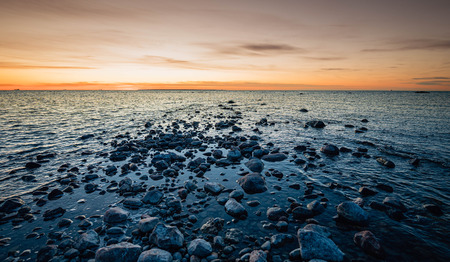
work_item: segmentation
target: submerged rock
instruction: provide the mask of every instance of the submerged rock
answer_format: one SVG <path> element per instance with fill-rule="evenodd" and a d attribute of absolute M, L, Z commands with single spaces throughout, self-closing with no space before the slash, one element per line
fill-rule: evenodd
<path fill-rule="evenodd" d="M 336 245 L 332 240 L 316 232 L 300 229 L 297 234 L 298 239 L 300 247 L 301 259 L 306 260 L 321 259 L 327 261 L 334 261 L 336 262 L 343 261 L 344 254 Z"/>
<path fill-rule="evenodd" d="M 57 248 L 56 245 L 47 245 L 39 250 L 37 254 L 36 262 L 45 262 L 49 261 L 55 256 L 57 252 Z"/>
<path fill-rule="evenodd" d="M 238 179 L 238 183 L 243 189 L 247 194 L 251 194 L 260 193 L 267 191 L 267 189 L 265 181 L 263 177 L 258 173 L 252 173 L 245 175 L 245 176 Z"/>
<path fill-rule="evenodd" d="M 12 213 L 13 212 L 24 205 L 26 203 L 19 197 L 14 197 L 16 198 L 11 198 L 6 200 L 0 207 L 0 212 L 8 213 Z"/>
<path fill-rule="evenodd" d="M 123 242 L 111 245 L 98 249 L 95 256 L 95 261 L 102 262 L 118 261 L 125 262 L 136 262 L 140 256 L 141 252 L 141 246 L 137 245 L 127 242 Z"/>
<path fill-rule="evenodd" d="M 380 258 L 384 257 L 384 251 L 380 244 L 371 231 L 362 231 L 355 234 L 353 239 L 356 245 L 360 247 L 367 253 L 376 257 Z"/>
<path fill-rule="evenodd" d="M 355 203 L 350 201 L 346 201 L 338 205 L 337 210 L 337 212 L 340 218 L 342 218 L 347 221 L 359 224 L 364 224 L 368 222 L 369 218 L 369 217 L 368 213 Z"/>

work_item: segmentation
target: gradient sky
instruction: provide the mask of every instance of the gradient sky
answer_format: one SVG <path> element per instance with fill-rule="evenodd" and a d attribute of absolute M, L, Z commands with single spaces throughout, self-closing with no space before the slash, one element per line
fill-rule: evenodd
<path fill-rule="evenodd" d="M 277 1 L 255 0 L 187 0 L 179 1 L 135 0 L 131 1 L 113 0 L 0 0 L 0 89 L 120 89 L 165 88 L 252 89 L 344 89 L 429 90 L 450 90 L 450 0 L 445 0 L 366 0 L 283 0 Z"/>

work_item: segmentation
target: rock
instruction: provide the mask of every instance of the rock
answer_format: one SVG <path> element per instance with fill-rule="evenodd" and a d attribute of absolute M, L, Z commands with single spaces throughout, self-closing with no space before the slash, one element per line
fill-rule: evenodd
<path fill-rule="evenodd" d="M 300 229 L 297 234 L 298 239 L 300 246 L 301 259 L 306 261 L 314 259 L 321 259 L 327 261 L 334 261 L 336 262 L 343 261 L 344 254 L 336 245 L 333 241 L 326 237 L 316 232 Z"/>
<path fill-rule="evenodd" d="M 238 201 L 242 200 L 244 196 L 244 192 L 241 190 L 234 190 L 229 194 L 229 198 L 233 198 L 237 200 Z"/>
<path fill-rule="evenodd" d="M 141 201 L 146 204 L 150 204 L 155 205 L 159 203 L 162 199 L 164 195 L 165 194 L 158 190 L 149 190 Z"/>
<path fill-rule="evenodd" d="M 360 247 L 367 253 L 376 257 L 380 258 L 384 257 L 384 251 L 380 244 L 371 231 L 362 231 L 355 234 L 353 239 L 356 245 Z"/>
<path fill-rule="evenodd" d="M 105 174 L 108 176 L 112 176 L 116 174 L 117 172 L 117 168 L 114 166 L 107 166 L 105 169 Z"/>
<path fill-rule="evenodd" d="M 267 191 L 266 183 L 265 182 L 264 178 L 258 173 L 250 173 L 252 174 L 248 174 L 243 177 L 239 178 L 238 181 L 239 184 L 247 194 L 251 194 L 260 193 Z"/>
<path fill-rule="evenodd" d="M 107 235 L 124 235 L 125 233 L 124 229 L 123 229 L 120 227 L 111 227 L 106 230 Z"/>
<path fill-rule="evenodd" d="M 358 192 L 363 196 L 372 196 L 378 193 L 378 192 L 367 187 L 363 186 L 364 187 L 359 188 Z"/>
<path fill-rule="evenodd" d="M 98 249 L 95 255 L 95 262 L 109 262 L 113 261 L 130 262 L 136 262 L 140 258 L 141 250 L 141 246 L 137 245 L 127 242 L 123 242 L 111 245 Z"/>
<path fill-rule="evenodd" d="M 271 246 L 277 248 L 284 246 L 285 244 L 294 240 L 294 238 L 292 235 L 288 234 L 274 234 L 270 239 Z"/>
<path fill-rule="evenodd" d="M 308 231 L 312 231 L 320 234 L 324 236 L 325 237 L 329 238 L 331 237 L 331 233 L 329 232 L 328 228 L 325 227 L 320 225 L 314 224 L 308 224 L 302 228 L 304 229 L 302 230 Z"/>
<path fill-rule="evenodd" d="M 272 162 L 277 162 L 282 161 L 288 158 L 287 157 L 285 154 L 281 153 L 271 153 L 273 154 L 264 155 L 261 159 L 265 161 Z"/>
<path fill-rule="evenodd" d="M 40 167 L 42 166 L 38 163 L 34 162 L 28 162 L 27 164 L 26 162 L 25 168 L 30 169 L 35 169 Z"/>
<path fill-rule="evenodd" d="M 247 205 L 251 207 L 255 207 L 261 204 L 260 203 L 258 200 L 252 200 L 245 203 L 247 204 Z"/>
<path fill-rule="evenodd" d="M 139 257 L 138 262 L 171 262 L 173 261 L 173 257 L 170 252 L 157 248 L 153 248 L 149 250 L 142 252 Z"/>
<path fill-rule="evenodd" d="M 264 163 L 260 160 L 258 158 L 254 158 L 250 160 L 244 165 L 248 166 L 246 167 L 253 172 L 261 173 L 263 171 L 264 167 Z"/>
<path fill-rule="evenodd" d="M 51 200 L 55 200 L 61 197 L 62 197 L 63 193 L 62 191 L 58 189 L 55 189 L 51 191 L 47 196 L 48 199 Z"/>
<path fill-rule="evenodd" d="M 245 217 L 247 216 L 247 212 L 245 208 L 238 202 L 234 199 L 232 198 L 228 200 L 225 205 L 225 209 L 226 213 L 235 218 L 240 218 Z"/>
<path fill-rule="evenodd" d="M 392 186 L 380 183 L 376 185 L 376 188 L 387 192 L 392 193 L 394 190 Z"/>
<path fill-rule="evenodd" d="M 96 231 L 92 230 L 88 230 L 87 232 L 81 234 L 76 244 L 76 248 L 81 251 L 88 249 L 91 249 L 96 248 L 99 246 L 100 240 L 98 235 Z"/>
<path fill-rule="evenodd" d="M 84 190 L 87 192 L 85 193 L 90 193 L 94 192 L 97 188 L 98 186 L 95 184 L 91 183 L 87 183 L 86 185 L 85 183 Z"/>
<path fill-rule="evenodd" d="M 309 126 L 315 128 L 323 128 L 327 125 L 325 125 L 324 122 L 320 121 L 308 121 L 305 125 L 305 126 Z"/>
<path fill-rule="evenodd" d="M 59 227 L 63 227 L 70 226 L 73 222 L 73 221 L 67 218 L 64 218 L 60 220 L 57 225 Z"/>
<path fill-rule="evenodd" d="M 141 219 L 138 224 L 138 228 L 141 232 L 146 233 L 153 231 L 155 227 L 160 221 L 158 217 L 150 217 L 142 219 Z"/>
<path fill-rule="evenodd" d="M 284 217 L 288 217 L 288 214 L 282 209 L 278 207 L 271 207 L 270 209 L 269 207 L 266 213 L 269 220 L 276 221 L 280 220 L 280 218 Z"/>
<path fill-rule="evenodd" d="M 427 211 L 436 216 L 442 216 L 444 214 L 442 210 L 439 206 L 432 204 L 425 204 L 424 207 Z"/>
<path fill-rule="evenodd" d="M 57 251 L 57 247 L 54 245 L 47 245 L 39 250 L 37 255 L 36 262 L 47 262 L 49 261 L 56 255 Z"/>
<path fill-rule="evenodd" d="M 264 251 L 260 250 L 255 250 L 250 253 L 249 262 L 266 262 L 267 260 L 267 255 Z"/>
<path fill-rule="evenodd" d="M 70 259 L 76 258 L 80 253 L 77 249 L 73 248 L 71 248 L 65 252 L 64 253 L 64 257 Z"/>
<path fill-rule="evenodd" d="M 300 206 L 295 208 L 292 211 L 293 218 L 299 220 L 305 220 L 314 216 L 314 213 L 310 210 L 304 207 Z"/>
<path fill-rule="evenodd" d="M 241 160 L 242 156 L 241 152 L 237 149 L 232 149 L 234 150 L 229 151 L 227 155 L 227 159 L 232 162 L 236 162 Z"/>
<path fill-rule="evenodd" d="M 346 201 L 338 205 L 337 210 L 339 217 L 344 219 L 344 220 L 358 224 L 364 224 L 368 222 L 369 218 L 369 217 L 368 213 L 355 203 L 350 201 Z"/>
<path fill-rule="evenodd" d="M 16 198 L 11 198 L 6 200 L 0 207 L 0 212 L 9 213 L 11 213 L 23 206 L 26 203 L 19 197 L 14 197 Z"/>
<path fill-rule="evenodd" d="M 103 219 L 105 223 L 113 224 L 125 222 L 127 220 L 129 213 L 119 207 L 115 207 L 108 209 L 105 213 Z"/>
<path fill-rule="evenodd" d="M 276 225 L 275 226 L 277 231 L 280 232 L 287 232 L 288 230 L 288 223 L 285 221 L 278 221 Z"/>
<path fill-rule="evenodd" d="M 410 159 L 409 162 L 411 165 L 416 166 L 416 167 L 420 165 L 420 159 L 414 158 L 412 159 Z"/>
<path fill-rule="evenodd" d="M 160 160 L 154 163 L 155 168 L 159 171 L 162 171 L 168 168 L 169 168 L 169 164 L 164 160 Z"/>
<path fill-rule="evenodd" d="M 132 198 L 126 198 L 123 203 L 124 207 L 131 209 L 139 209 L 142 205 L 142 203 L 140 199 Z"/>
<path fill-rule="evenodd" d="M 307 209 L 311 211 L 314 215 L 318 215 L 324 212 L 325 210 L 324 204 L 323 206 L 320 202 L 321 201 L 314 200 L 307 205 Z"/>
<path fill-rule="evenodd" d="M 376 157 L 376 161 L 382 165 L 389 168 L 394 168 L 395 166 L 395 164 L 393 162 L 382 157 L 378 157 L 377 159 Z"/>
<path fill-rule="evenodd" d="M 397 209 L 403 212 L 406 212 L 407 210 L 407 209 L 404 205 L 398 198 L 394 197 L 387 197 L 383 200 L 383 204 L 390 207 Z"/>
<path fill-rule="evenodd" d="M 156 245 L 160 248 L 166 250 L 177 250 L 183 246 L 184 238 L 183 234 L 179 231 L 177 227 L 167 226 L 162 223 L 158 223 L 150 236 L 150 241 Z"/>
<path fill-rule="evenodd" d="M 201 258 L 209 256 L 212 252 L 212 247 L 210 243 L 202 239 L 193 239 L 189 244 L 188 248 L 188 252 L 190 255 L 194 255 Z"/>
<path fill-rule="evenodd" d="M 223 157 L 223 152 L 220 150 L 214 150 L 212 154 L 215 159 L 219 159 Z"/>
<path fill-rule="evenodd" d="M 214 182 L 206 182 L 204 185 L 204 189 L 205 191 L 214 195 L 218 195 L 225 187 L 222 185 L 218 183 Z"/>
<path fill-rule="evenodd" d="M 224 225 L 224 219 L 220 218 L 210 218 L 201 226 L 200 230 L 202 233 L 207 234 L 217 235 L 222 229 Z"/>
<path fill-rule="evenodd" d="M 323 153 L 329 156 L 334 156 L 339 155 L 340 150 L 339 149 L 339 148 L 335 146 L 330 144 L 325 144 L 327 145 L 322 146 L 320 150 Z"/>
<path fill-rule="evenodd" d="M 44 221 L 50 220 L 61 216 L 66 212 L 66 210 L 60 207 L 57 208 L 49 210 L 46 210 L 43 215 L 44 219 Z"/>
<path fill-rule="evenodd" d="M 304 113 L 308 112 L 308 110 L 304 108 L 300 109 L 299 111 Z"/>

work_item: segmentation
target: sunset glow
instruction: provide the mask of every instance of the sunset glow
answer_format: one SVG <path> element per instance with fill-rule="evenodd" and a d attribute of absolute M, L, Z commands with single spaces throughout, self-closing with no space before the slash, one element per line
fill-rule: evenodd
<path fill-rule="evenodd" d="M 113 90 L 164 89 L 216 89 L 331 90 L 366 89 L 381 90 L 435 90 L 450 91 L 450 2 L 446 0 L 414 1 L 323 1 L 263 1 L 259 0 L 239 1 L 161 1 L 145 0 L 123 1 L 114 0 L 78 1 L 61 0 L 57 1 L 3 0 L 0 4 L 0 35 L 0 90 L 109 89 Z"/>

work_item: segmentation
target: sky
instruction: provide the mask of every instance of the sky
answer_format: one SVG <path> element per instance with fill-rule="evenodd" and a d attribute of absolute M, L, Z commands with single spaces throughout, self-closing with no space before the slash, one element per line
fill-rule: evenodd
<path fill-rule="evenodd" d="M 433 90 L 450 91 L 450 0 L 445 0 L 306 0 L 282 0 L 278 1 L 256 0 L 181 0 L 177 1 L 149 0 L 19 0 L 0 0 L 0 89 L 121 89 L 125 90 L 148 89 L 202 89 L 347 90 Z"/>

